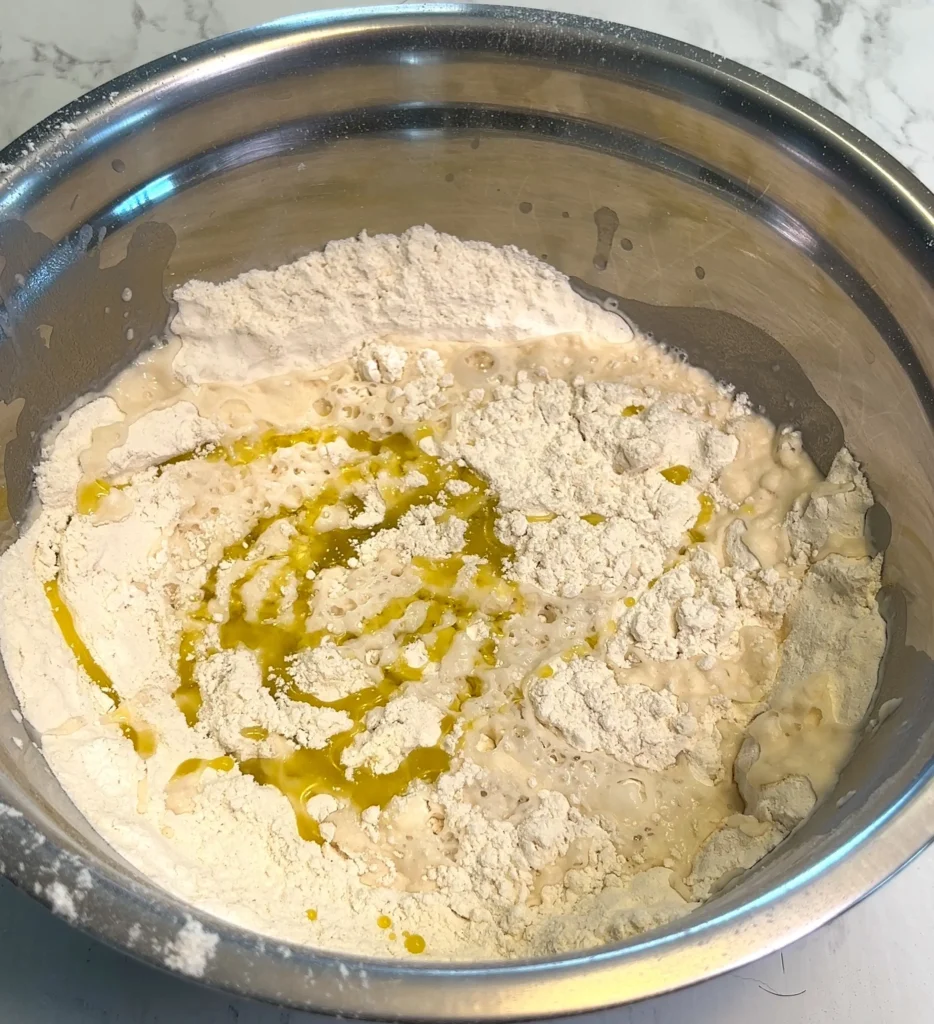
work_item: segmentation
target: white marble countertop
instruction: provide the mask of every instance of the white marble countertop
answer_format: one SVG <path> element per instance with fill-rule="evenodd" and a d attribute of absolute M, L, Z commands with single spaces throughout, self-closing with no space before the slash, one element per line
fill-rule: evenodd
<path fill-rule="evenodd" d="M 934 78 L 930 70 L 934 32 L 934 0 L 694 0 L 520 0 L 520 6 L 557 8 L 632 24 L 713 50 L 769 74 L 841 115 L 892 153 L 934 190 Z M 752 1019 L 767 1024 L 920 1024 L 930 1020 L 934 996 L 934 850 L 929 850 L 892 882 L 843 917 L 786 950 L 718 980 L 632 1008 L 598 1014 L 601 1024 L 745 1024 Z M 270 0 L 262 5 L 245 0 L 34 0 L 8 8 L 0 28 L 0 146 L 83 92 L 131 68 L 177 48 L 263 20 L 334 5 L 313 0 Z M 321 1019 L 232 999 L 155 972 L 82 937 L 0 881 L 0 1021 L 12 1024 L 308 1024 Z"/>
<path fill-rule="evenodd" d="M 687 41 L 750 65 L 816 100 L 854 124 L 913 170 L 929 187 L 934 188 L 934 80 L 930 66 L 934 28 L 934 0 L 705 0 L 515 0 L 516 6 L 560 9 L 622 22 Z M 314 0 L 270 0 L 262 5 L 249 0 L 37 0 L 17 3 L 0 26 L 0 146 L 76 96 L 136 66 L 178 48 L 264 20 L 342 5 Z"/>

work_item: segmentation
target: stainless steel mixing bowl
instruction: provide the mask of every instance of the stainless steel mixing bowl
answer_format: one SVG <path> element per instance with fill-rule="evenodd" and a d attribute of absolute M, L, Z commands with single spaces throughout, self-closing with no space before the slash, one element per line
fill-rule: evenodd
<path fill-rule="evenodd" d="M 283 1004 L 365 1016 L 452 1019 L 544 1016 L 626 1002 L 684 985 L 750 961 L 804 934 L 866 895 L 928 843 L 934 833 L 934 689 L 931 663 L 934 599 L 934 208 L 931 195 L 889 156 L 825 111 L 759 75 L 702 51 L 652 35 L 586 19 L 502 8 L 413 6 L 297 18 L 199 45 L 102 86 L 8 147 L 0 186 L 2 327 L 0 390 L 9 507 L 19 517 L 27 500 L 37 432 L 72 399 L 97 386 L 165 326 L 172 286 L 192 276 L 219 280 L 252 267 L 271 267 L 359 230 L 397 232 L 423 221 L 460 236 L 522 246 L 587 284 L 613 294 L 636 321 L 745 385 L 776 418 L 803 423 L 809 447 L 823 467 L 843 436 L 866 466 L 881 505 L 872 518 L 876 541 L 888 545 L 886 575 L 891 641 L 872 721 L 831 798 L 767 859 L 685 921 L 618 946 L 544 961 L 464 965 L 358 960 L 265 940 L 184 905 L 146 881 L 93 833 L 58 786 L 28 734 L 8 713 L 15 703 L 5 677 L 0 686 L 0 862 L 10 878 L 94 935 L 157 965 L 188 918 L 220 937 L 203 977 L 207 983 Z"/>

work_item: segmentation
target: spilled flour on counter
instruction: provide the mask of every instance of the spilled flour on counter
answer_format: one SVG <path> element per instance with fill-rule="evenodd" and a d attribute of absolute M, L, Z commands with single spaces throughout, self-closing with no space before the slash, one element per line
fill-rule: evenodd
<path fill-rule="evenodd" d="M 792 430 L 777 430 L 741 397 L 575 294 L 564 277 L 524 252 L 454 239 L 427 228 L 337 242 L 290 265 L 217 284 L 193 281 L 179 289 L 171 336 L 49 432 L 36 473 L 37 515 L 0 561 L 0 650 L 50 765 L 79 809 L 114 848 L 159 885 L 203 910 L 278 939 L 364 955 L 472 959 L 545 955 L 618 941 L 684 916 L 775 847 L 831 789 L 853 746 L 874 690 L 886 633 L 875 603 L 882 567 L 862 539 L 872 495 L 857 463 L 845 449 L 822 480 Z M 217 940 L 191 920 L 166 960 L 173 969 L 202 974 Z"/>

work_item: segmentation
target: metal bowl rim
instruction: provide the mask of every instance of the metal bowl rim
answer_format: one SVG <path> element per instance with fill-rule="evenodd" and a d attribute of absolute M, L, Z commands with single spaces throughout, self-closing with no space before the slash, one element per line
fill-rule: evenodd
<path fill-rule="evenodd" d="M 86 872 L 93 882 L 86 892 L 87 907 L 96 909 L 94 924 L 81 919 L 70 922 L 104 942 L 164 970 L 164 958 L 132 948 L 116 927 L 105 927 L 114 914 L 146 902 L 154 916 L 196 921 L 219 936 L 221 946 L 244 963 L 238 976 L 215 977 L 209 963 L 202 980 L 217 987 L 274 1002 L 283 995 L 250 980 L 252 963 L 265 956 L 312 965 L 333 980 L 368 976 L 370 986 L 380 978 L 419 985 L 424 1000 L 432 983 L 455 986 L 464 998 L 480 980 L 535 982 L 543 994 L 521 1007 L 500 1008 L 497 995 L 460 1013 L 446 1005 L 443 1016 L 450 1019 L 514 1019 L 551 1016 L 614 1005 L 619 1000 L 598 998 L 579 987 L 589 973 L 599 971 L 605 989 L 615 976 L 624 990 L 624 974 L 637 958 L 665 959 L 690 952 L 741 924 L 753 932 L 742 951 L 700 969 L 686 965 L 660 983 L 644 982 L 627 990 L 627 1001 L 663 993 L 742 966 L 806 934 L 868 895 L 934 841 L 934 767 L 932 763 L 901 799 L 850 842 L 758 900 L 695 927 L 689 920 L 627 943 L 552 958 L 484 963 L 380 960 L 317 952 L 312 947 L 281 943 L 222 921 L 154 888 L 146 888 L 57 845 L 16 808 L 0 802 L 0 851 L 8 878 L 55 911 L 63 911 L 33 883 L 38 870 Z M 382 27 L 441 25 L 475 29 L 513 27 L 527 33 L 588 37 L 595 45 L 611 45 L 623 53 L 649 53 L 707 79 L 790 121 L 800 133 L 854 164 L 920 233 L 934 237 L 934 195 L 907 169 L 861 132 L 813 101 L 758 72 L 697 47 L 661 35 L 596 19 L 523 8 L 452 4 L 417 4 L 324 11 L 289 17 L 201 42 L 142 65 L 96 88 L 47 117 L 0 151 L 0 207 L 18 205 L 26 194 L 21 179 L 30 171 L 73 152 L 90 129 L 154 94 L 206 76 L 205 71 L 230 69 L 232 54 L 247 60 L 253 46 L 274 43 L 280 49 L 314 45 L 315 37 L 344 29 L 377 36 Z M 388 992 L 379 998 L 316 1001 L 313 989 L 305 1000 L 287 996 L 285 1004 L 304 1009 L 416 1019 L 437 1019 L 436 1013 L 395 1008 Z M 830 909 L 812 917 L 807 910 L 817 893 L 832 894 Z M 36 858 L 21 868 L 9 859 L 28 845 Z M 779 924 L 771 915 L 772 904 L 781 897 L 787 923 Z M 843 868 L 858 881 L 841 884 Z M 67 136 L 60 130 L 63 122 L 74 126 Z M 792 902 L 799 913 L 787 913 Z"/>

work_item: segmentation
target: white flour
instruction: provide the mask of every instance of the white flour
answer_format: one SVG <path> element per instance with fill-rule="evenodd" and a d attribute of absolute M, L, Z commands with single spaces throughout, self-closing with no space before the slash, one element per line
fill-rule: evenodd
<path fill-rule="evenodd" d="M 211 655 L 199 665 L 197 676 L 203 700 L 199 721 L 199 731 L 217 740 L 223 749 L 243 757 L 253 753 L 253 742 L 242 737 L 242 730 L 254 726 L 303 747 L 320 748 L 331 737 L 351 727 L 352 722 L 344 712 L 316 707 L 289 699 L 281 694 L 274 698 L 263 685 L 259 666 L 251 653 L 243 647 Z"/>
<path fill-rule="evenodd" d="M 81 811 L 116 849 L 165 888 L 215 914 L 281 939 L 365 954 L 477 959 L 547 954 L 620 940 L 683 915 L 773 848 L 831 788 L 871 699 L 885 632 L 874 603 L 882 561 L 868 559 L 861 532 L 872 494 L 847 451 L 822 482 L 793 434 L 778 435 L 739 398 L 637 336 L 618 319 L 578 298 L 561 275 L 523 252 L 464 242 L 417 227 L 403 235 L 342 240 L 289 266 L 216 285 L 193 281 L 179 289 L 174 341 L 71 415 L 46 443 L 37 473 L 38 518 L 0 560 L 0 646 L 6 666 L 50 764 Z M 217 940 L 191 921 L 168 956 L 169 967 L 201 973 Z M 61 607 L 69 612 L 83 653 L 63 625 Z"/>
<path fill-rule="evenodd" d="M 611 341 L 628 341 L 633 333 L 616 317 L 577 297 L 562 274 L 521 250 L 456 239 L 419 226 L 401 236 L 377 235 L 331 242 L 323 250 L 272 271 L 253 271 L 218 285 L 193 280 L 175 291 L 179 309 L 171 330 L 184 341 L 175 369 L 189 383 L 253 381 L 278 374 L 314 369 L 352 356 L 364 342 L 401 332 L 434 340 L 510 340 L 568 332 L 597 333 Z M 398 369 L 383 361 L 390 381 Z M 374 372 L 367 363 L 367 380 Z"/>
<path fill-rule="evenodd" d="M 466 523 L 456 517 L 440 523 L 435 519 L 445 511 L 441 505 L 431 505 L 424 508 L 414 509 L 403 516 L 398 527 L 382 531 L 374 537 L 361 543 L 357 550 L 360 563 L 366 565 L 377 560 L 381 552 L 388 550 L 396 552 L 408 560 L 416 556 L 431 558 L 442 558 L 462 549 Z"/>
<path fill-rule="evenodd" d="M 194 977 L 199 977 L 203 975 L 208 962 L 213 955 L 219 940 L 217 935 L 206 930 L 199 922 L 189 919 L 179 931 L 175 939 L 166 952 L 165 962 L 167 966 Z"/>
<path fill-rule="evenodd" d="M 387 774 L 397 770 L 406 754 L 420 747 L 433 747 L 442 739 L 441 722 L 444 715 L 441 709 L 412 695 L 405 694 L 390 701 L 385 707 L 375 708 L 366 715 L 366 731 L 360 734 L 343 754 L 341 763 L 351 769 L 365 765 L 377 774 Z"/>
<path fill-rule="evenodd" d="M 376 682 L 371 668 L 368 672 L 366 666 L 354 658 L 345 657 L 333 642 L 328 640 L 319 647 L 301 652 L 291 659 L 290 677 L 300 689 L 324 701 L 331 702 L 339 700 Z"/>
<path fill-rule="evenodd" d="M 657 690 L 635 683 L 620 687 L 612 670 L 603 662 L 591 657 L 582 657 L 565 664 L 559 663 L 550 677 L 534 681 L 530 688 L 530 700 L 540 722 L 558 730 L 572 746 L 584 751 L 600 750 L 616 760 L 653 771 L 660 771 L 674 764 L 681 753 L 705 767 L 720 768 L 719 735 L 715 730 L 718 716 L 708 713 L 700 723 L 669 690 Z"/>

